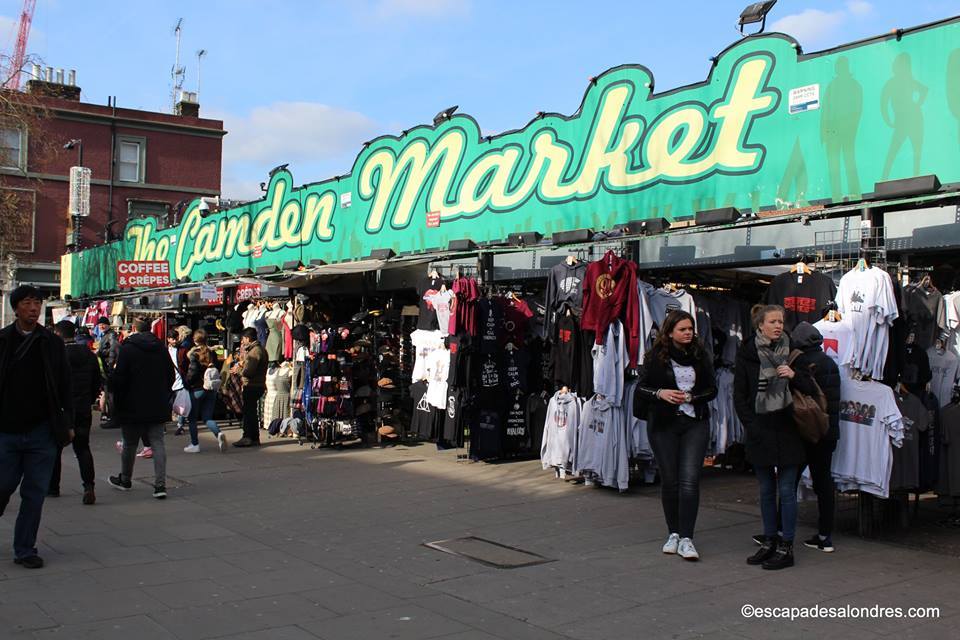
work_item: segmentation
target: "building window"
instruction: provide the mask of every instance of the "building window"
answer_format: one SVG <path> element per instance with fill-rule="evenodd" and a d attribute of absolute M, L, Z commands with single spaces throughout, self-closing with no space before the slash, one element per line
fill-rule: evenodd
<path fill-rule="evenodd" d="M 144 177 L 145 139 L 123 137 L 118 140 L 117 157 L 118 180 L 125 182 L 144 182 Z"/>
<path fill-rule="evenodd" d="M 21 171 L 25 169 L 24 145 L 23 144 L 24 133 L 22 129 L 15 127 L 2 127 L 0 130 L 0 168 L 5 169 L 11 169 Z"/>

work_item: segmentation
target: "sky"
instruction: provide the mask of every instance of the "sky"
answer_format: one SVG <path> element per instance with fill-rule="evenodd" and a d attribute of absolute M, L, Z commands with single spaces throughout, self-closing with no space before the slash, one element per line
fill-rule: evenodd
<path fill-rule="evenodd" d="M 222 119 L 228 133 L 224 140 L 222 197 L 241 200 L 261 197 L 259 184 L 273 167 L 287 162 L 298 185 L 349 172 L 363 141 L 432 121 L 434 114 L 453 105 L 474 117 L 487 136 L 523 126 L 539 111 L 570 113 L 577 111 L 589 78 L 621 63 L 643 64 L 653 72 L 657 92 L 704 80 L 710 67 L 709 58 L 739 39 L 737 17 L 750 0 L 691 0 L 656 2 L 649 0 L 328 0 L 254 2 L 250 0 L 221 0 L 148 2 L 144 0 L 38 0 L 26 53 L 48 66 L 76 70 L 83 101 L 104 104 L 114 95 L 120 107 L 170 112 L 176 22 L 183 18 L 181 63 L 186 69 L 184 90 L 198 91 L 197 51 L 204 48 L 199 89 L 202 117 Z M 789 33 L 809 52 L 960 14 L 960 0 L 779 0 L 768 17 L 767 30 Z M 22 0 L 0 0 L 0 53 L 8 57 L 14 46 Z"/>

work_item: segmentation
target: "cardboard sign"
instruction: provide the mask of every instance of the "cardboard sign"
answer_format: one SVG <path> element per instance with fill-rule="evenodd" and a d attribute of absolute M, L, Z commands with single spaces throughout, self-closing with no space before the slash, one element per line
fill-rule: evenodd
<path fill-rule="evenodd" d="M 148 287 L 153 288 L 171 286 L 169 261 L 117 261 L 117 282 L 118 288 L 129 288 Z"/>

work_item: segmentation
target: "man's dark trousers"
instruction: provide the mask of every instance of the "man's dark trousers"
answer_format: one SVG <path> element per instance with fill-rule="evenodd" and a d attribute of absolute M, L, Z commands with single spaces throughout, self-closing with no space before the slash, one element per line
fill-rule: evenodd
<path fill-rule="evenodd" d="M 242 415 L 243 421 L 243 437 L 249 439 L 254 442 L 259 442 L 260 436 L 260 425 L 259 402 L 265 392 L 265 387 L 255 387 L 245 386 L 242 391 L 243 411 Z"/>
<path fill-rule="evenodd" d="M 0 516 L 4 512 L 11 496 L 19 484 L 21 501 L 14 533 L 14 556 L 19 559 L 37 555 L 36 542 L 45 497 L 48 491 L 58 449 L 49 424 L 42 424 L 23 434 L 0 433 Z"/>

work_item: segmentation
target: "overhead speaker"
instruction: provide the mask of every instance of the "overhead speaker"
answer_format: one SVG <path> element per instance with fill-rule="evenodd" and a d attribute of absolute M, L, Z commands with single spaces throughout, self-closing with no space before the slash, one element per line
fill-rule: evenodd
<path fill-rule="evenodd" d="M 310 266 L 324 266 L 328 263 L 327 262 L 321 259 L 314 259 L 310 260 Z"/>
<path fill-rule="evenodd" d="M 268 275 L 277 273 L 280 269 L 275 265 L 264 265 L 256 268 L 255 275 Z"/>
<path fill-rule="evenodd" d="M 935 193 L 939 191 L 941 184 L 936 175 L 926 175 L 912 178 L 875 183 L 873 199 L 882 199 L 914 196 Z"/>
<path fill-rule="evenodd" d="M 554 233 L 551 237 L 552 243 L 557 245 L 591 242 L 595 232 L 591 229 L 578 229 L 576 230 L 566 231 Z"/>
<path fill-rule="evenodd" d="M 389 248 L 383 248 L 379 249 L 376 249 L 371 252 L 369 259 L 380 260 L 388 260 L 396 256 L 396 254 L 393 249 Z"/>
<path fill-rule="evenodd" d="M 239 276 L 248 276 L 253 275 L 253 271 L 251 269 L 247 268 L 241 268 L 236 271 L 236 275 Z"/>
<path fill-rule="evenodd" d="M 624 228 L 627 233 L 633 235 L 653 235 L 662 233 L 670 228 L 670 222 L 664 218 L 651 218 L 651 219 L 631 221 L 625 224 Z"/>
<path fill-rule="evenodd" d="M 468 239 L 451 240 L 448 245 L 448 251 L 466 251 L 475 250 L 477 247 L 476 243 L 472 240 Z"/>
<path fill-rule="evenodd" d="M 303 266 L 300 260 L 290 260 L 292 261 L 287 261 L 283 263 L 282 268 L 283 271 L 298 270 L 302 266 Z"/>
<path fill-rule="evenodd" d="M 724 207 L 715 209 L 700 211 L 696 212 L 695 219 L 696 226 L 705 226 L 723 224 L 728 224 L 737 221 L 740 217 L 740 211 L 733 207 Z"/>
<path fill-rule="evenodd" d="M 510 246 L 531 246 L 539 244 L 543 236 L 541 233 L 534 231 L 529 232 L 513 233 L 509 235 L 507 241 Z"/>

